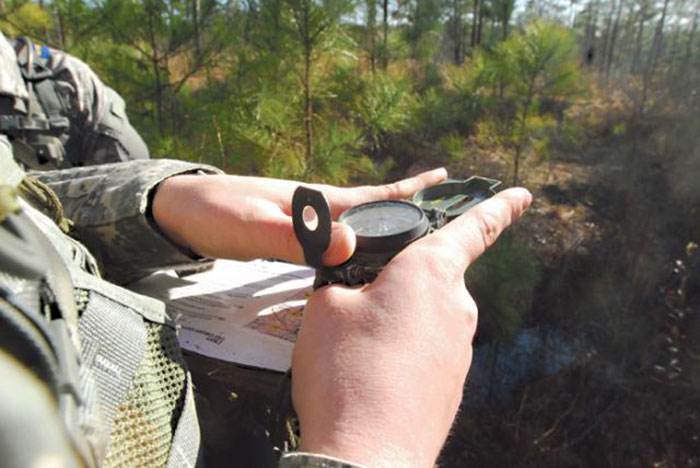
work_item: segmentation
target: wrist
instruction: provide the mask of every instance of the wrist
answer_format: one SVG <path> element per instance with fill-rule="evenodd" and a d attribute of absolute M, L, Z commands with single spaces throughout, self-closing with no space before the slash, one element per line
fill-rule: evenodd
<path fill-rule="evenodd" d="M 432 466 L 434 460 L 424 460 L 417 452 L 417 447 L 410 448 L 393 440 L 396 435 L 395 431 L 385 431 L 359 423 L 354 423 L 351 430 L 344 430 L 339 425 L 337 420 L 328 425 L 324 425 L 323 429 L 308 431 L 301 427 L 301 443 L 298 451 L 321 454 L 345 460 L 356 464 L 374 467 L 393 467 Z M 321 428 L 321 424 L 315 426 Z"/>
<path fill-rule="evenodd" d="M 294 451 L 296 452 L 288 452 L 282 455 L 280 459 L 279 468 L 368 468 L 363 465 L 357 464 L 348 460 L 317 453 Z"/>
<path fill-rule="evenodd" d="M 421 466 L 413 461 L 407 452 L 383 442 L 381 439 L 372 441 L 366 440 L 353 440 L 346 437 L 343 441 L 337 440 L 314 441 L 307 443 L 303 440 L 299 448 L 300 452 L 317 454 L 342 460 L 348 463 L 356 465 L 380 468 L 387 467 L 398 467 Z"/>
<path fill-rule="evenodd" d="M 182 218 L 182 213 L 185 206 L 182 202 L 180 194 L 182 190 L 184 181 L 189 176 L 173 176 L 164 180 L 155 188 L 151 203 L 151 208 L 150 212 L 153 220 L 161 233 L 171 241 L 181 247 L 187 249 L 192 249 L 185 237 L 184 233 L 180 231 L 184 225 Z"/>

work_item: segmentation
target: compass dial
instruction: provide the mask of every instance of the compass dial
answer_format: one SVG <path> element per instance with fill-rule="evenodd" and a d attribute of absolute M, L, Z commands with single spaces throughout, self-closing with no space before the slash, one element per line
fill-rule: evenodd
<path fill-rule="evenodd" d="M 373 251 L 389 251 L 401 248 L 426 233 L 429 227 L 427 219 L 423 211 L 415 204 L 404 201 L 382 201 L 367 203 L 351 208 L 340 216 L 339 221 L 352 227 L 357 236 L 358 249 L 368 248 Z"/>
<path fill-rule="evenodd" d="M 376 237 L 388 236 L 404 232 L 413 228 L 420 222 L 423 215 L 422 211 L 416 207 L 405 203 L 377 202 L 363 208 L 346 212 L 341 219 L 342 222 L 351 226 L 357 235 Z"/>

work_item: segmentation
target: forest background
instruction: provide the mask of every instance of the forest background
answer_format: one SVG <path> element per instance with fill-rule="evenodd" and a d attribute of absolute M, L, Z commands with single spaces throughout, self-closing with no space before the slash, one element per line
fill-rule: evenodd
<path fill-rule="evenodd" d="M 467 274 L 467 280 L 482 310 L 477 346 L 489 346 L 488 383 L 484 406 L 463 408 L 441 460 L 446 466 L 700 466 L 700 295 L 697 241 L 700 237 L 700 63 L 697 0 L 444 0 L 145 0 L 56 0 L 52 1 L 0 0 L 0 27 L 7 35 L 25 35 L 79 56 L 126 99 L 129 118 L 148 143 L 152 155 L 210 163 L 231 172 L 341 184 L 381 182 L 444 164 L 455 178 L 478 174 L 529 187 L 536 197 L 529 215 Z M 492 388 L 517 347 L 526 348 L 527 372 L 508 389 L 507 398 Z M 524 331 L 534 331 L 543 345 L 523 344 Z M 558 354 L 572 355 L 555 369 L 545 364 Z"/>

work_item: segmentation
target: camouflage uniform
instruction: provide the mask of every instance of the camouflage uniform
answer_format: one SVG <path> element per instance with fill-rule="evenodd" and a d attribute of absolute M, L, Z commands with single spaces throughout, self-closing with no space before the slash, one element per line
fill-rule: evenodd
<path fill-rule="evenodd" d="M 66 218 L 70 219 L 72 234 L 88 246 L 102 268 L 106 279 L 123 284 L 128 283 L 163 268 L 191 268 L 193 264 L 205 261 L 186 249 L 180 248 L 158 233 L 150 212 L 150 200 L 158 184 L 168 177 L 184 173 L 220 173 L 216 168 L 170 160 L 146 160 L 32 173 L 35 178 L 48 186 L 60 198 Z"/>
<path fill-rule="evenodd" d="M 15 156 L 25 167 L 41 170 L 81 166 L 150 158 L 147 146 L 128 120 L 123 99 L 112 89 L 105 85 L 85 63 L 63 52 L 44 46 L 40 46 L 22 38 L 9 41 L 0 32 L 0 67 L 3 71 L 0 77 L 0 131 L 8 135 L 13 144 Z"/>
<path fill-rule="evenodd" d="M 220 172 L 212 167 L 167 160 L 144 160 L 35 173 L 36 181 L 26 176 L 14 161 L 17 139 L 0 131 L 0 232 L 3 241 L 27 237 L 30 249 L 12 251 L 10 244 L 0 245 L 0 363 L 0 372 L 6 384 L 0 392 L 0 449 L 6 466 L 28 466 L 57 457 L 67 466 L 192 466 L 198 462 L 200 439 L 190 376 L 177 343 L 175 326 L 161 302 L 121 288 L 102 277 L 128 282 L 163 268 L 193 267 L 207 261 L 172 243 L 157 229 L 149 210 L 158 183 L 176 174 Z M 351 467 L 341 460 L 311 454 L 290 453 L 282 457 L 280 467 Z M 0 76 L 0 91 L 17 104 L 27 100 L 17 69 L 4 68 Z M 102 141 L 99 131 L 100 113 L 94 105 L 83 108 L 83 122 L 92 122 L 91 134 L 77 135 L 81 142 Z M 12 49 L 0 34 L 0 62 L 11 58 Z M 113 153 L 107 151 L 91 162 L 122 153 L 118 139 Z M 100 81 L 85 67 L 83 76 L 94 84 Z M 26 356 L 38 348 L 39 364 Z M 28 222 L 15 223 L 19 214 Z M 86 157 L 69 161 L 87 163 Z M 74 60 L 64 55 L 62 64 Z"/>

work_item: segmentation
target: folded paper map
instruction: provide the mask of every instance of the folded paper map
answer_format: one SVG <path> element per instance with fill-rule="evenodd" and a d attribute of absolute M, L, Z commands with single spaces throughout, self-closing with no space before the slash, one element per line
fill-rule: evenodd
<path fill-rule="evenodd" d="M 312 288 L 314 271 L 307 267 L 280 262 L 261 260 L 246 262 L 218 260 L 211 270 L 178 279 L 172 272 L 159 273 L 131 285 L 129 289 L 163 300 L 166 304 L 169 314 L 178 323 L 180 344 L 185 349 L 208 356 L 240 364 L 279 371 L 285 371 L 290 367 L 293 344 L 300 326 L 304 306 Z"/>

